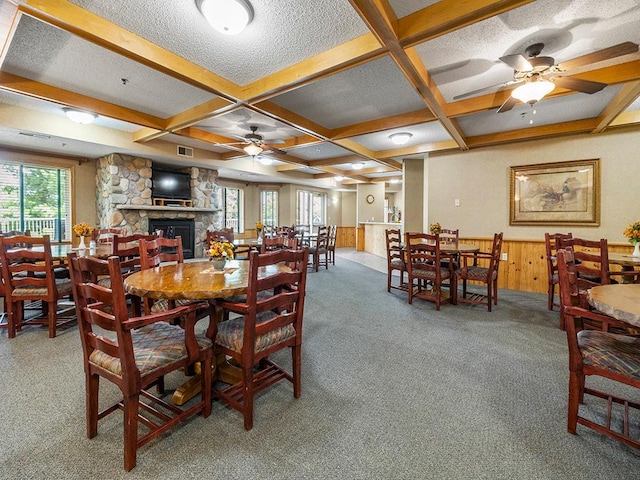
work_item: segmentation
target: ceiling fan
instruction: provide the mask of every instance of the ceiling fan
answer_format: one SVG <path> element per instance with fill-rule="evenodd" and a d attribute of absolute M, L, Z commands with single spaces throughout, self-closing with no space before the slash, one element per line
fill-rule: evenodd
<path fill-rule="evenodd" d="M 280 149 L 274 146 L 274 144 L 282 144 L 286 143 L 282 139 L 277 139 L 266 142 L 263 140 L 263 136 L 257 133 L 259 127 L 255 125 L 251 125 L 250 128 L 251 132 L 242 137 L 242 136 L 233 135 L 243 141 L 238 143 L 226 144 L 227 145 L 244 145 L 242 148 L 247 154 L 253 157 L 267 153 L 276 153 L 285 155 L 286 151 Z"/>
<path fill-rule="evenodd" d="M 608 60 L 624 55 L 638 52 L 638 45 L 632 42 L 625 42 L 620 44 L 572 59 L 557 65 L 554 58 L 547 56 L 540 56 L 544 47 L 544 43 L 536 43 L 529 46 L 525 49 L 526 57 L 520 54 L 514 54 L 500 57 L 501 61 L 514 69 L 513 80 L 500 84 L 482 88 L 452 97 L 454 101 L 463 98 L 500 87 L 498 90 L 508 87 L 519 85 L 511 94 L 498 110 L 497 113 L 509 111 L 519 102 L 533 104 L 551 92 L 557 86 L 567 89 L 590 94 L 597 92 L 605 88 L 608 84 L 561 75 L 572 69 Z"/>

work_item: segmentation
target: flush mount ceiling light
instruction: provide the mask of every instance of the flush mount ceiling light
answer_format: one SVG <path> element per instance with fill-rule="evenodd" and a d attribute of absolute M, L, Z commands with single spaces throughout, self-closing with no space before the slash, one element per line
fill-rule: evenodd
<path fill-rule="evenodd" d="M 398 178 L 393 178 L 389 180 L 391 184 L 396 184 L 400 182 L 400 179 Z"/>
<path fill-rule="evenodd" d="M 198 7 L 203 15 L 216 31 L 229 35 L 234 35 L 239 33 L 250 23 L 253 18 L 253 9 L 248 1 L 244 0 L 197 0 Z"/>
<path fill-rule="evenodd" d="M 333 178 L 337 181 L 342 181 L 344 180 L 344 176 L 340 175 L 338 175 Z"/>
<path fill-rule="evenodd" d="M 253 157 L 258 155 L 263 152 L 263 148 L 257 145 L 253 144 L 246 145 L 248 146 L 243 147 L 243 150 L 249 155 Z"/>
<path fill-rule="evenodd" d="M 356 170 L 360 170 L 364 168 L 364 162 L 358 162 L 360 163 L 356 163 L 352 164 L 352 169 Z"/>
<path fill-rule="evenodd" d="M 408 142 L 409 139 L 413 136 L 411 133 L 407 132 L 398 132 L 400 133 L 395 133 L 390 135 L 389 138 L 394 144 L 399 145 L 403 145 Z"/>
<path fill-rule="evenodd" d="M 96 114 L 89 112 L 77 110 L 69 108 L 63 108 L 64 113 L 66 114 L 68 118 L 77 123 L 84 124 L 89 124 L 93 122 L 98 116 Z"/>
<path fill-rule="evenodd" d="M 554 90 L 555 84 L 549 81 L 540 79 L 537 75 L 531 78 L 527 83 L 518 87 L 512 91 L 511 96 L 524 103 L 528 103 L 532 105 Z"/>
<path fill-rule="evenodd" d="M 258 161 L 263 165 L 270 165 L 274 162 L 273 161 L 271 158 L 267 157 L 258 157 Z"/>

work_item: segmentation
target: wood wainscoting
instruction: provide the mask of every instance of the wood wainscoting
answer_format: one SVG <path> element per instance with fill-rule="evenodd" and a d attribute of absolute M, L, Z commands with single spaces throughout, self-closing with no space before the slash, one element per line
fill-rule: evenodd
<path fill-rule="evenodd" d="M 538 293 L 546 293 L 548 285 L 545 245 L 544 239 L 503 239 L 502 253 L 507 255 L 507 260 L 500 262 L 498 281 L 499 288 L 503 288 Z M 461 237 L 459 242 L 479 245 L 482 252 L 491 252 L 493 238 Z M 632 253 L 632 247 L 624 243 L 609 243 L 609 252 Z M 611 264 L 610 270 L 620 270 L 619 266 Z"/>
<path fill-rule="evenodd" d="M 348 247 L 349 248 L 356 248 L 356 227 L 338 226 L 337 230 L 336 239 L 336 248 Z"/>

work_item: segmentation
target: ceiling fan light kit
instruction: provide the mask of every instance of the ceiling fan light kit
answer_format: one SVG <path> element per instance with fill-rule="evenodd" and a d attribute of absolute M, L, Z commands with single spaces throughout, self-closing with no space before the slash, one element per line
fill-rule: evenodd
<path fill-rule="evenodd" d="M 536 77 L 524 84 L 516 88 L 512 91 L 511 96 L 524 103 L 528 103 L 532 105 L 554 90 L 555 84 L 546 80 L 540 79 Z"/>
<path fill-rule="evenodd" d="M 394 144 L 398 145 L 402 145 L 406 144 L 413 135 L 411 133 L 407 132 L 399 132 L 390 135 L 389 138 Z"/>
<path fill-rule="evenodd" d="M 243 150 L 249 155 L 253 157 L 254 156 L 258 155 L 263 152 L 263 148 L 255 144 L 250 144 L 244 147 L 243 146 Z"/>
<path fill-rule="evenodd" d="M 356 163 L 352 164 L 352 169 L 356 170 L 360 170 L 364 168 L 364 162 L 358 162 L 360 163 Z"/>
<path fill-rule="evenodd" d="M 212 26 L 216 30 L 224 34 L 231 35 L 235 35 L 241 32 L 253 20 L 253 9 L 250 3 L 245 0 L 197 0 L 198 7 L 203 15 Z"/>
<path fill-rule="evenodd" d="M 89 124 L 93 122 L 97 117 L 97 115 L 93 113 L 74 109 L 70 108 L 63 108 L 64 112 L 68 118 L 77 123 L 84 124 Z"/>

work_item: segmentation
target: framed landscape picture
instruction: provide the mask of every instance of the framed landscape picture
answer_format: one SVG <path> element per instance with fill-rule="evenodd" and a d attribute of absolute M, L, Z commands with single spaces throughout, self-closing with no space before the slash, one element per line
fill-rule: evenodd
<path fill-rule="evenodd" d="M 591 159 L 565 162 L 517 166 L 511 167 L 510 182 L 510 225 L 557 225 L 598 226 L 600 222 L 600 178 L 599 159 Z"/>

